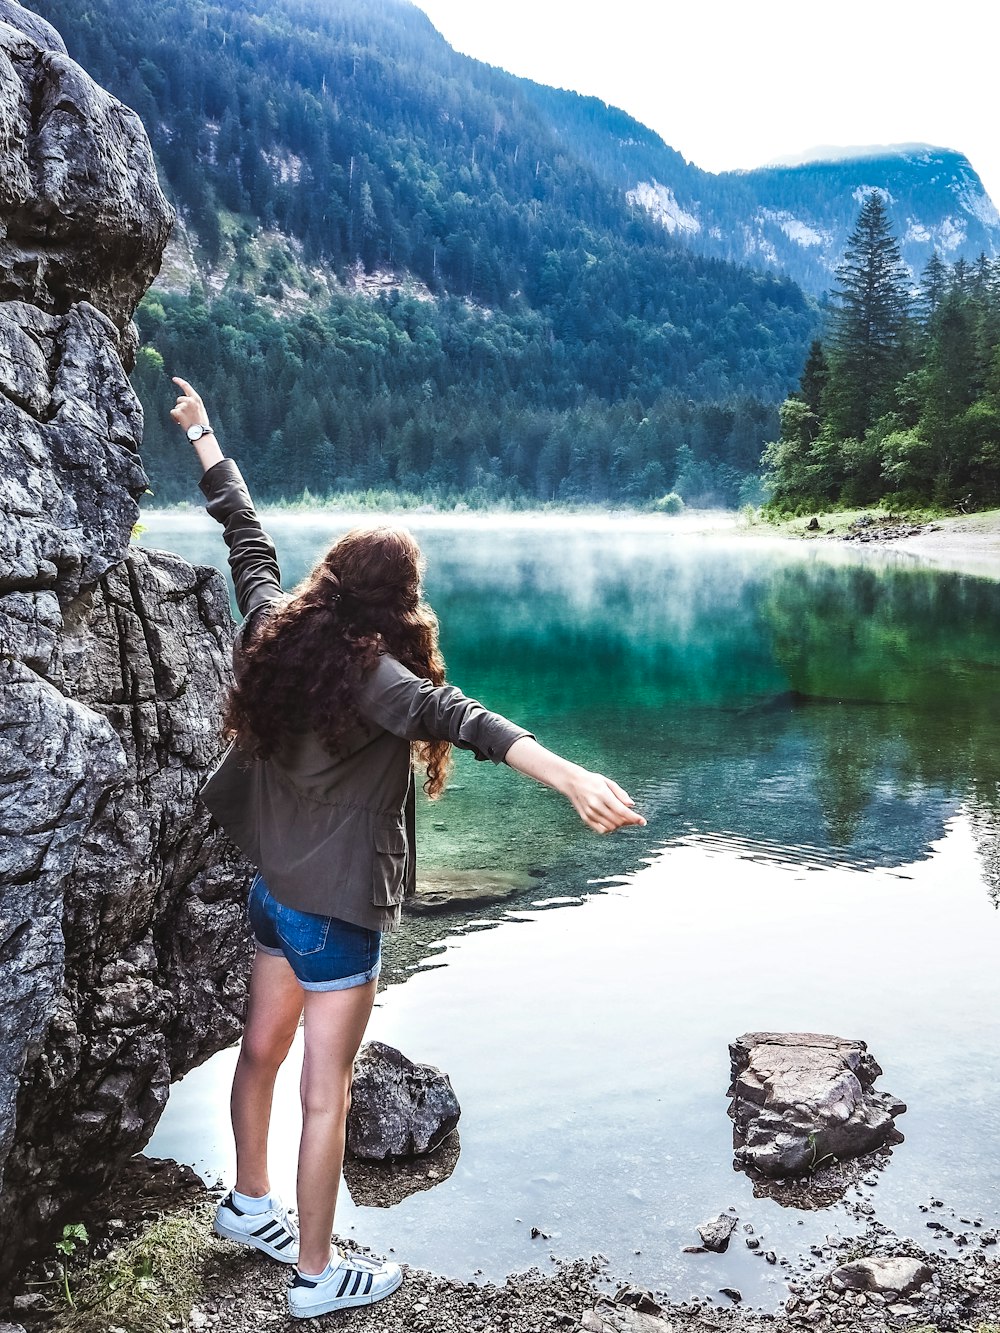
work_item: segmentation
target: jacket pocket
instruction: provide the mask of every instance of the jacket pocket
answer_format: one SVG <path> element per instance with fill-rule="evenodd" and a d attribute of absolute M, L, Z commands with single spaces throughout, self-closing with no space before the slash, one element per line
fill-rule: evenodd
<path fill-rule="evenodd" d="M 405 891 L 407 848 L 404 830 L 399 824 L 376 825 L 373 832 L 374 846 L 372 896 L 373 905 L 379 907 L 394 907 L 402 902 Z"/>

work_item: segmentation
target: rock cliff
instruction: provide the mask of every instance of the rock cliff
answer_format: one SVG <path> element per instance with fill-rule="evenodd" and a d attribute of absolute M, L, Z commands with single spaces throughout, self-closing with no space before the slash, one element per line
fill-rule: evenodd
<path fill-rule="evenodd" d="M 11 0 L 0 0 L 0 1190 L 0 1282 L 11 1275 L 31 1245 L 148 1139 L 174 1079 L 236 1036 L 242 1009 L 247 956 L 240 901 L 247 877 L 196 801 L 197 786 L 218 749 L 219 702 L 228 677 L 232 626 L 226 587 L 217 573 L 129 545 L 146 479 L 139 458 L 143 414 L 126 376 L 136 342 L 130 314 L 157 270 L 173 215 L 159 188 L 149 144 L 138 118 L 97 86 L 70 58 L 52 27 Z"/>

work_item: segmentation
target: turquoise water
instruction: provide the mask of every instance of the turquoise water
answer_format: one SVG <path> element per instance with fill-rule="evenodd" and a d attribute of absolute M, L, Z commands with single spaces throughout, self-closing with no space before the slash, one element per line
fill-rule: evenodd
<path fill-rule="evenodd" d="M 842 1206 L 801 1215 L 761 1198 L 732 1167 L 728 1042 L 748 1029 L 831 1031 L 866 1040 L 885 1070 L 882 1084 L 909 1104 L 899 1124 L 906 1137 L 868 1196 L 885 1222 L 927 1240 L 919 1204 L 932 1195 L 996 1224 L 1000 1195 L 996 863 L 1000 585 L 927 571 L 887 554 L 862 561 L 842 548 L 684 537 L 654 523 L 408 519 L 428 554 L 427 594 L 439 613 L 450 677 L 468 692 L 532 729 L 545 744 L 622 782 L 649 820 L 647 828 L 596 839 L 559 798 L 508 771 L 458 756 L 452 790 L 419 813 L 421 867 L 522 870 L 530 887 L 509 904 L 470 917 L 416 918 L 387 945 L 386 978 L 369 1033 L 448 1070 L 463 1106 L 460 1155 L 451 1175 L 389 1210 L 359 1206 L 344 1192 L 337 1225 L 376 1247 L 447 1274 L 496 1276 L 559 1256 L 604 1252 L 614 1271 L 681 1297 L 735 1283 L 752 1302 L 775 1305 L 784 1277 L 737 1243 L 726 1256 L 684 1256 L 698 1222 L 732 1205 L 779 1254 L 794 1261 L 827 1232 L 856 1227 Z M 177 1086 L 149 1151 L 190 1161 L 211 1177 L 231 1170 L 225 1092 L 235 1055 L 225 1052 Z M 271 523 L 290 584 L 345 522 L 280 517 Z M 214 525 L 152 514 L 145 541 L 215 564 L 224 550 Z M 277 1183 L 292 1194 L 297 1111 L 291 1070 L 278 1095 L 273 1146 Z"/>

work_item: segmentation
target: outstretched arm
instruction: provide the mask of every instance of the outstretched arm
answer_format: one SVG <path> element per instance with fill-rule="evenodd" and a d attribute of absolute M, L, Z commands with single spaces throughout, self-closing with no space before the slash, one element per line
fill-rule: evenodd
<path fill-rule="evenodd" d="M 624 825 L 645 825 L 646 820 L 633 809 L 634 803 L 627 793 L 612 780 L 583 768 L 546 749 L 530 736 L 524 736 L 514 741 L 506 753 L 505 762 L 517 771 L 555 790 L 568 799 L 584 823 L 598 833 L 609 833 Z"/>
<path fill-rule="evenodd" d="M 645 819 L 633 810 L 631 797 L 614 782 L 568 761 L 539 745 L 532 735 L 499 714 L 492 713 L 451 685 L 437 686 L 410 671 L 387 653 L 360 684 L 357 695 L 358 709 L 375 724 L 411 742 L 438 738 L 472 751 L 480 759 L 503 763 L 566 796 L 588 827 L 605 834 L 625 825 L 645 825 Z"/>

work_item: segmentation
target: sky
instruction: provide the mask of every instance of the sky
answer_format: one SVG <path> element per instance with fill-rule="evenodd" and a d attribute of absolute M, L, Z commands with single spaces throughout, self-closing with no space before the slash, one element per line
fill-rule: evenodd
<path fill-rule="evenodd" d="M 596 96 L 627 111 L 700 167 L 712 171 L 758 166 L 821 146 L 923 143 L 960 150 L 968 156 L 994 202 L 1000 207 L 1000 139 L 997 129 L 995 60 L 1000 38 L 1000 7 L 989 0 L 956 0 L 931 6 L 918 0 L 838 0 L 837 5 L 798 0 L 612 0 L 414 0 L 455 49 L 536 81 Z"/>

